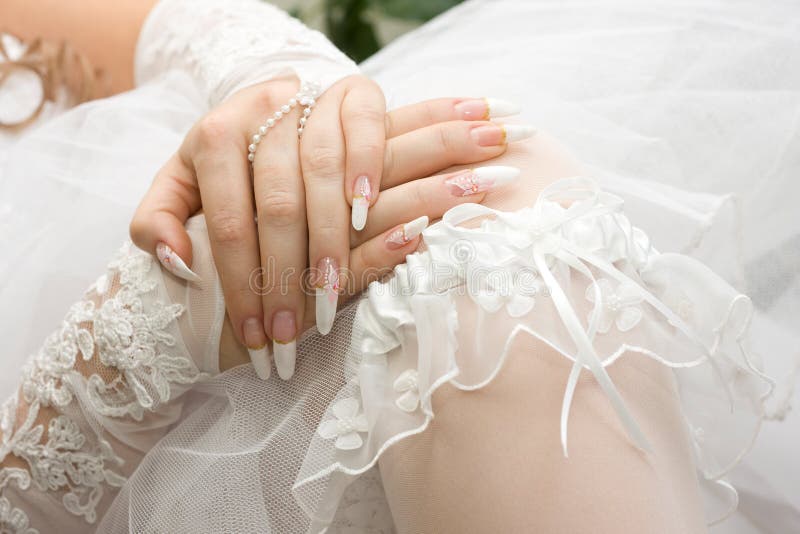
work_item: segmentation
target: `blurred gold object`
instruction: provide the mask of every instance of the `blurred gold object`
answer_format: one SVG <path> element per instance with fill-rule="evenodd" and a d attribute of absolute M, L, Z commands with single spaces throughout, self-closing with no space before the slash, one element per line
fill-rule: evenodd
<path fill-rule="evenodd" d="M 12 59 L 7 51 L 2 38 L 0 38 L 0 88 L 17 71 L 32 71 L 40 80 L 42 91 L 41 100 L 28 116 L 20 120 L 12 122 L 4 122 L 0 118 L 0 129 L 21 129 L 35 121 L 41 113 L 47 101 L 56 102 L 61 88 L 65 89 L 68 105 L 76 105 L 101 96 L 99 92 L 100 73 L 93 68 L 87 58 L 70 47 L 66 42 L 56 45 L 37 39 L 26 45 L 23 53 L 16 59 Z"/>

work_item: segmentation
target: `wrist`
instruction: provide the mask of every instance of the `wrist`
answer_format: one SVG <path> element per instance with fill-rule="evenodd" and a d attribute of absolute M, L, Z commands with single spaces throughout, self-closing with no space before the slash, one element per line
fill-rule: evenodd
<path fill-rule="evenodd" d="M 322 91 L 340 79 L 358 72 L 356 65 L 342 53 L 319 32 L 312 30 L 274 6 L 255 0 L 234 0 L 222 3 L 211 0 L 162 0 L 151 12 L 142 29 L 136 53 L 136 84 L 142 84 L 169 70 L 177 69 L 185 71 L 192 75 L 207 96 L 210 106 L 216 105 L 242 89 L 262 82 L 289 75 L 297 76 L 301 82 L 317 82 Z"/>

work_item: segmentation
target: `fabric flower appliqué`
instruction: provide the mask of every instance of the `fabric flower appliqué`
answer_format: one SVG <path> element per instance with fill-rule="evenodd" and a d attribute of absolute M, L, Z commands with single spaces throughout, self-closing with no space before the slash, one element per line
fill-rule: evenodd
<path fill-rule="evenodd" d="M 634 328 L 642 320 L 643 312 L 639 305 L 643 300 L 641 292 L 637 286 L 629 282 L 623 282 L 614 288 L 608 279 L 603 278 L 588 286 L 585 294 L 588 302 L 595 303 L 595 290 L 599 289 L 601 300 L 600 315 L 597 329 L 598 333 L 604 334 L 608 332 L 615 323 L 619 332 L 626 332 Z M 589 312 L 589 322 L 593 313 Z"/>
<path fill-rule="evenodd" d="M 346 398 L 338 401 L 332 406 L 331 410 L 335 418 L 321 423 L 317 433 L 324 439 L 335 439 L 335 447 L 341 450 L 352 450 L 360 448 L 363 443 L 363 438 L 358 434 L 368 432 L 368 422 L 366 416 L 360 412 L 359 401 L 353 398 Z"/>
<path fill-rule="evenodd" d="M 393 389 L 400 394 L 395 401 L 396 406 L 401 410 L 410 413 L 416 411 L 419 405 L 420 397 L 418 383 L 418 371 L 413 369 L 408 369 L 398 376 L 393 385 Z"/>

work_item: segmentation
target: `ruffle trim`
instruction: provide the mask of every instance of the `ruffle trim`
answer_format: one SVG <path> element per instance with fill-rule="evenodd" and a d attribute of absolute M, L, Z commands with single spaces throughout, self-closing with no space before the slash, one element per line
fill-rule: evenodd
<path fill-rule="evenodd" d="M 680 254 L 658 254 L 645 234 L 624 217 L 622 199 L 601 191 L 591 179 L 575 178 L 560 181 L 545 189 L 533 207 L 508 214 L 471 203 L 456 207 L 424 232 L 427 251 L 410 255 L 387 282 L 373 283 L 357 310 L 346 368 L 348 381 L 325 413 L 292 490 L 299 504 L 320 529 L 333 519 L 342 493 L 352 480 L 373 467 L 386 449 L 406 438 L 424 432 L 433 418 L 432 396 L 445 382 L 467 392 L 487 387 L 501 371 L 514 340 L 523 333 L 537 337 L 574 363 L 562 403 L 561 438 L 566 456 L 569 409 L 581 368 L 591 371 L 607 395 L 633 443 L 646 450 L 648 443 L 605 370 L 627 353 L 645 355 L 674 370 L 687 430 L 692 442 L 699 479 L 725 491 L 731 501 L 725 513 L 709 522 L 719 523 L 737 508 L 736 490 L 723 478 L 751 448 L 764 417 L 764 403 L 773 391 L 774 382 L 763 373 L 761 362 L 747 350 L 747 334 L 753 312 L 752 302 L 698 261 Z M 458 362 L 459 294 L 472 300 L 481 314 L 504 313 L 510 327 L 501 353 L 487 356 L 469 381 Z M 462 225 L 480 220 L 478 228 Z"/>

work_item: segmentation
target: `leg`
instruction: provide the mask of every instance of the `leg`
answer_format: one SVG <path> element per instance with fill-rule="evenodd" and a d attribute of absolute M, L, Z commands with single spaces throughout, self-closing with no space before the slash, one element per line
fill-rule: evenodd
<path fill-rule="evenodd" d="M 389 503 L 399 532 L 475 533 L 488 532 L 596 533 L 641 532 L 705 532 L 698 488 L 672 373 L 657 362 L 638 356 L 625 356 L 611 366 L 609 373 L 653 444 L 653 453 L 645 454 L 631 445 L 603 391 L 584 370 L 573 403 L 570 420 L 570 457 L 564 459 L 559 441 L 559 415 L 570 363 L 550 347 L 528 335 L 517 337 L 504 368 L 493 383 L 481 390 L 466 393 L 446 384 L 434 396 L 434 419 L 427 431 L 391 447 L 379 463 Z M 556 178 L 580 174 L 580 168 L 559 148 L 546 139 L 539 139 L 527 146 L 527 151 L 504 155 L 526 171 L 526 179 L 512 191 L 502 192 L 486 202 L 504 210 L 529 205 L 546 182 L 541 176 Z"/>

